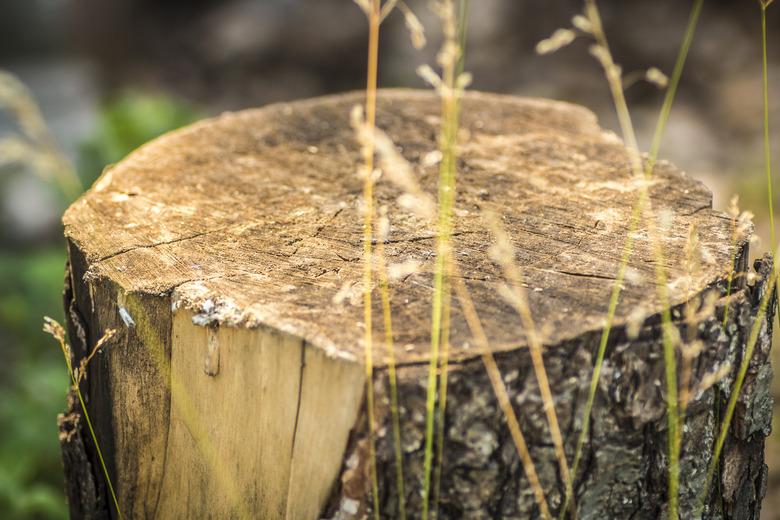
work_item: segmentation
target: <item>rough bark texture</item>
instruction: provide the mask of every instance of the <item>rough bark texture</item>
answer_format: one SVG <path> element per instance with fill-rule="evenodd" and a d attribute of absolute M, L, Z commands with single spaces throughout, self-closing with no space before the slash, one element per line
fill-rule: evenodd
<path fill-rule="evenodd" d="M 667 490 L 667 446 L 664 373 L 659 316 L 648 318 L 638 338 L 629 341 L 623 328 L 615 330 L 606 356 L 581 472 L 577 476 L 577 502 L 580 519 L 664 519 Z M 538 518 L 537 506 L 482 364 L 477 360 L 451 366 L 448 389 L 440 518 Z M 763 451 L 764 439 L 770 434 L 772 406 L 769 355 L 774 309 L 770 310 L 763 325 L 722 460 L 722 472 L 702 516 L 709 519 L 758 519 L 767 477 Z M 530 358 L 524 351 L 498 355 L 501 370 L 553 511 L 560 507 L 564 491 Z M 707 345 L 694 366 L 693 385 L 723 362 L 738 366 L 772 265 L 769 258 L 755 262 L 760 278 L 754 287 L 742 285 L 732 300 L 728 325 L 722 327 L 723 308 L 688 332 L 679 308 L 673 313 L 683 338 L 690 332 Z M 690 404 L 685 425 L 681 472 L 680 518 L 695 518 L 694 512 L 733 381 L 734 372 Z M 598 334 L 587 334 L 576 340 L 548 347 L 544 358 L 556 400 L 556 410 L 566 438 L 567 452 L 572 456 L 582 424 L 582 410 L 586 402 L 594 356 L 599 340 Z M 426 367 L 405 367 L 399 372 L 407 512 L 419 516 L 425 425 Z M 347 456 L 341 490 L 333 496 L 329 519 L 361 518 L 362 509 L 355 515 L 345 513 L 359 504 L 371 503 L 367 469 L 349 472 L 356 460 L 366 463 L 367 436 L 364 428 L 355 434 Z M 384 402 L 379 449 L 381 511 L 384 518 L 398 517 L 398 501 L 385 372 L 379 377 Z M 725 295 L 725 285 L 714 288 Z"/>
<path fill-rule="evenodd" d="M 225 115 L 157 139 L 112 168 L 64 216 L 71 263 L 66 305 L 76 363 L 109 327 L 119 332 L 92 362 L 82 388 L 126 518 L 153 518 L 167 515 L 360 518 L 371 512 L 366 425 L 362 395 L 361 179 L 354 173 L 361 157 L 347 114 L 362 96 L 350 94 Z M 500 214 L 513 242 L 545 349 L 545 359 L 570 459 L 580 427 L 593 362 L 632 209 L 643 181 L 632 176 L 627 153 L 616 136 L 602 131 L 586 109 L 556 102 L 469 93 L 464 100 L 454 250 L 494 351 L 553 510 L 560 508 L 562 494 L 552 445 L 522 329 L 512 308 L 496 295 L 502 272 L 485 254 L 492 241 L 482 216 L 487 209 Z M 652 248 L 646 232 L 639 232 L 618 310 L 593 413 L 592 430 L 576 487 L 578 509 L 582 518 L 663 518 L 666 499 L 665 388 Z M 757 282 L 747 285 L 747 237 L 732 241 L 733 219 L 712 209 L 707 188 L 662 161 L 648 186 L 654 210 L 667 215 L 662 238 L 670 298 L 683 339 L 700 339 L 705 346 L 693 365 L 693 386 L 726 362 L 738 366 L 771 265 L 768 258 L 757 264 Z M 529 518 L 539 513 L 465 321 L 455 302 L 440 511 L 443 518 Z M 430 306 L 436 229 L 401 208 L 398 189 L 380 180 L 376 194 L 393 225 L 385 246 L 388 263 L 418 261 L 419 270 L 392 285 L 407 504 L 411 518 L 420 511 Z M 766 318 L 723 457 L 722 469 L 705 518 L 757 519 L 764 485 L 763 440 L 769 430 L 771 407 L 768 356 L 774 302 Z M 428 153 L 435 149 L 439 104 L 431 93 L 391 90 L 380 95 L 378 122 L 410 163 L 425 189 L 435 193 L 437 166 Z M 72 515 L 98 518 L 111 508 L 91 441 L 74 403 L 62 424 L 64 456 Z M 691 401 L 684 433 L 681 506 L 686 519 L 699 490 L 733 375 Z M 376 370 L 380 512 L 395 518 L 397 504 L 386 364 L 377 332 Z M 717 312 L 692 326 L 682 320 L 681 305 L 710 291 L 718 293 Z M 696 226 L 703 263 L 694 271 L 687 270 L 685 246 L 691 226 Z M 625 329 L 639 309 L 645 317 L 639 336 L 630 338 Z M 740 274 L 728 299 L 724 284 L 735 260 Z M 378 291 L 374 287 L 376 328 L 382 330 Z M 725 305 L 731 305 L 727 326 L 720 326 Z"/>
<path fill-rule="evenodd" d="M 101 489 L 104 484 L 104 480 L 98 468 L 93 467 L 92 461 L 89 457 L 87 446 L 89 442 L 83 435 L 89 430 L 81 424 L 83 420 L 80 408 L 76 403 L 78 398 L 73 391 L 68 394 L 69 407 L 67 414 L 61 414 L 58 418 L 58 423 L 60 434 L 59 438 L 62 452 L 62 460 L 65 471 L 65 488 L 71 518 L 98 519 L 109 518 L 108 510 L 105 500 L 107 496 L 105 489 Z M 90 452 L 94 453 L 94 446 L 90 446 Z"/>

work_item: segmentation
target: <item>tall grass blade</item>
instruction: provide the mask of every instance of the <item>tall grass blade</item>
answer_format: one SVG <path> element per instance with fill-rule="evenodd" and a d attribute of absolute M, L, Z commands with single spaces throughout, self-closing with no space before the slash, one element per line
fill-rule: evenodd
<path fill-rule="evenodd" d="M 384 247 L 384 239 L 377 241 L 377 268 L 380 284 L 388 371 L 388 376 L 390 388 L 390 403 L 394 454 L 396 466 L 396 484 L 398 492 L 398 516 L 400 520 L 406 520 L 406 509 L 401 434 L 397 381 L 397 377 L 390 298 L 390 293 L 386 267 Z"/>
<path fill-rule="evenodd" d="M 58 342 L 62 351 L 72 384 L 72 388 L 76 393 L 93 442 L 95 447 L 104 476 L 115 508 L 120 519 L 124 518 L 123 517 L 105 461 L 100 445 L 98 441 L 79 385 L 79 378 L 73 368 L 70 357 L 70 349 L 66 342 L 64 330 L 60 324 L 47 316 L 44 320 L 44 331 L 52 335 Z"/>
<path fill-rule="evenodd" d="M 438 517 L 438 509 L 441 493 L 441 481 L 444 456 L 444 449 L 446 409 L 448 381 L 448 369 L 450 345 L 451 299 L 451 286 L 450 282 L 452 257 L 450 249 L 446 255 L 444 269 L 441 333 L 441 356 L 439 372 L 439 393 L 436 443 L 437 447 L 436 466 L 433 477 L 433 504 L 434 517 Z M 465 49 L 467 34 L 469 1 L 465 0 L 460 0 L 458 19 L 458 44 L 459 50 L 455 75 L 455 79 L 462 76 L 465 66 Z M 453 153 L 448 156 L 443 157 L 442 168 L 446 173 L 453 201 L 455 196 L 455 158 Z M 450 138 L 455 139 L 460 115 L 460 97 L 455 100 L 455 117 L 454 135 Z"/>
<path fill-rule="evenodd" d="M 370 474 L 373 502 L 373 512 L 375 520 L 380 518 L 376 452 L 374 405 L 373 364 L 372 311 L 372 289 L 373 277 L 372 266 L 373 262 L 372 253 L 374 202 L 373 184 L 374 180 L 374 135 L 372 131 L 366 144 L 363 148 L 364 201 L 364 261 L 363 278 L 365 366 L 367 419 L 369 434 L 369 458 Z M 379 29 L 381 21 L 381 9 L 380 0 L 372 0 L 367 13 L 369 31 L 366 94 L 366 123 L 371 130 L 376 126 L 376 105 L 378 74 L 378 61 Z"/>
<path fill-rule="evenodd" d="M 767 18 L 766 14 L 768 6 L 771 2 L 762 1 L 760 7 L 761 15 L 762 37 L 762 68 L 763 100 L 764 108 L 763 112 L 764 132 L 764 153 L 768 200 L 768 207 L 770 226 L 770 235 L 772 247 L 776 247 L 776 241 L 775 226 L 773 208 L 773 184 L 771 166 L 771 153 L 769 119 L 769 94 L 768 71 L 767 46 Z"/>
<path fill-rule="evenodd" d="M 717 471 L 720 457 L 742 387 L 764 320 L 772 294 L 776 294 L 776 288 L 778 273 L 777 256 L 780 250 L 776 250 L 772 273 L 766 285 L 765 292 L 760 301 L 759 308 L 749 335 L 748 341 L 722 420 L 720 431 L 714 447 L 711 461 L 706 474 L 704 486 L 700 494 L 697 506 L 697 515 L 701 514 L 713 479 Z M 765 166 L 768 194 L 768 206 L 772 247 L 777 247 L 774 224 L 773 208 L 771 160 L 771 149 L 769 135 L 769 96 L 768 73 L 767 44 L 767 20 L 766 11 L 773 0 L 759 0 L 761 16 L 762 40 L 762 73 L 763 95 L 764 151 Z"/>
<path fill-rule="evenodd" d="M 422 499 L 422 519 L 428 520 L 431 498 L 431 477 L 433 458 L 434 422 L 437 387 L 437 373 L 439 369 L 443 322 L 450 319 L 444 319 L 445 303 L 450 297 L 449 293 L 450 287 L 446 280 L 451 249 L 452 223 L 455 194 L 455 173 L 457 154 L 456 143 L 459 124 L 458 98 L 459 94 L 457 82 L 456 69 L 461 52 L 457 40 L 458 29 L 452 0 L 444 0 L 433 5 L 442 21 L 444 40 L 438 59 L 442 69 L 441 86 L 439 90 L 442 102 L 442 124 L 439 137 L 439 147 L 442 157 L 439 172 L 438 212 L 437 233 L 437 254 L 434 275 L 434 291 L 432 301 L 431 336 L 431 344 L 427 386 L 425 442 Z"/>
<path fill-rule="evenodd" d="M 74 380 L 74 383 L 81 407 L 82 410 L 87 423 L 90 434 L 95 446 L 104 476 L 105 476 L 111 497 L 120 519 L 123 518 L 118 502 L 106 465 L 102 452 L 97 440 L 95 432 L 81 392 Z"/>
<path fill-rule="evenodd" d="M 443 158 L 440 174 L 437 259 L 435 267 L 433 305 L 431 325 L 431 347 L 426 407 L 427 411 L 423 493 L 423 519 L 427 519 L 432 463 L 433 445 L 434 409 L 436 397 L 436 377 L 439 367 L 444 304 L 448 297 L 449 284 L 445 281 L 448 259 L 450 254 L 452 227 L 452 212 L 454 192 L 454 174 L 450 171 L 454 166 L 454 142 L 457 126 L 455 108 L 453 102 L 445 102 L 444 114 L 445 126 L 442 137 Z"/>
<path fill-rule="evenodd" d="M 577 477 L 585 442 L 588 437 L 592 410 L 607 346 L 629 260 L 633 250 L 633 237 L 639 226 L 639 222 L 647 204 L 646 194 L 644 190 L 632 211 L 628 234 L 624 245 L 616 279 L 611 292 L 606 322 L 602 334 L 597 352 L 587 400 L 583 413 L 583 426 L 577 441 L 572 469 L 573 479 Z M 656 126 L 650 152 L 645 171 L 646 178 L 651 178 L 682 74 L 693 41 L 703 5 L 703 0 L 695 0 L 689 18 L 684 37 L 666 93 Z M 630 118 L 621 87 L 618 93 L 617 81 L 612 80 L 612 90 L 618 111 L 624 136 L 633 134 Z M 586 0 L 586 13 L 597 40 L 601 40 L 601 45 L 608 49 L 606 38 L 594 0 Z M 567 495 L 560 517 L 562 519 L 569 507 L 570 497 Z M 638 154 L 636 139 L 626 138 L 630 148 L 632 140 Z M 608 80 L 611 72 L 606 68 Z M 670 488 L 673 479 L 670 474 Z"/>
<path fill-rule="evenodd" d="M 468 32 L 468 19 L 470 7 L 470 0 L 460 0 L 458 20 L 458 37 L 460 52 L 459 58 L 457 63 L 456 72 L 457 77 L 464 73 L 465 69 L 465 60 Z"/>
<path fill-rule="evenodd" d="M 533 367 L 549 428 L 566 494 L 573 501 L 573 487 L 564 447 L 553 396 L 544 362 L 542 342 L 535 325 L 520 271 L 515 262 L 516 253 L 508 235 L 496 216 L 488 212 L 487 219 L 492 232 L 496 240 L 490 251 L 491 259 L 501 266 L 508 285 L 502 287 L 502 294 L 519 315 L 522 329 L 527 341 Z M 573 516 L 577 517 L 576 506 L 573 502 Z"/>
<path fill-rule="evenodd" d="M 452 281 L 458 301 L 475 342 L 480 350 L 480 354 L 492 387 L 505 418 L 511 435 L 536 501 L 543 519 L 548 520 L 553 518 L 548 507 L 547 501 L 526 442 L 498 367 L 494 357 L 486 334 L 483 328 L 468 290 L 458 267 L 457 259 L 453 258 L 452 265 Z"/>
<path fill-rule="evenodd" d="M 658 296 L 662 309 L 662 339 L 664 355 L 667 395 L 667 405 L 669 457 L 668 492 L 669 497 L 668 512 L 669 518 L 674 519 L 678 518 L 679 459 L 679 414 L 678 410 L 676 356 L 672 332 L 671 316 L 668 306 L 668 299 L 665 270 L 663 266 L 663 250 L 654 232 L 655 228 L 646 184 L 642 184 L 640 199 L 645 199 L 642 205 L 646 207 L 649 233 L 653 246 Z M 597 5 L 596 0 L 586 0 L 585 13 L 592 34 L 597 44 L 590 51 L 601 63 L 612 95 L 623 137 L 630 154 L 631 165 L 636 177 L 650 177 L 650 170 L 643 170 L 637 139 L 624 93 L 620 67 L 614 63 Z M 667 92 L 667 96 L 673 96 L 683 67 L 684 59 L 678 59 L 677 77 L 673 79 L 675 83 L 675 89 Z M 698 18 L 696 3 L 687 33 L 695 28 Z M 662 111 L 659 121 L 665 126 L 668 112 Z M 606 341 L 602 341 L 604 346 L 596 356 L 604 360 L 602 351 L 606 346 Z M 684 43 L 682 51 L 686 54 L 687 48 Z M 638 219 L 643 212 L 636 212 Z M 671 101 L 666 104 L 671 109 Z M 621 285 L 616 281 L 616 286 Z"/>
<path fill-rule="evenodd" d="M 695 0 L 689 18 L 683 39 L 667 89 L 655 129 L 649 152 L 649 156 L 646 167 L 649 175 L 651 175 L 659 154 L 668 121 L 674 102 L 679 84 L 696 31 L 703 6 L 704 0 Z"/>
<path fill-rule="evenodd" d="M 731 392 L 721 424 L 720 430 L 714 446 L 713 453 L 707 472 L 704 485 L 698 499 L 696 516 L 700 516 L 713 479 L 717 470 L 721 454 L 744 382 L 764 321 L 778 278 L 778 263 L 774 262 L 771 274 L 766 283 L 765 291 L 761 298 L 756 316 L 752 325 L 746 346 Z M 780 253 L 780 248 L 775 253 L 775 259 Z"/>
<path fill-rule="evenodd" d="M 677 519 L 679 515 L 679 462 L 681 442 L 679 402 L 677 376 L 677 365 L 670 306 L 667 290 L 667 282 L 660 243 L 656 247 L 656 273 L 659 296 L 663 310 L 662 315 L 662 338 L 667 396 L 667 414 L 669 456 L 668 479 L 668 514 L 670 519 Z"/>
<path fill-rule="evenodd" d="M 443 304 L 441 341 L 442 345 L 439 378 L 439 398 L 438 405 L 436 445 L 436 465 L 433 477 L 433 517 L 437 519 L 441 493 L 441 484 L 444 455 L 445 426 L 448 383 L 448 368 L 450 341 L 449 342 L 451 319 L 451 290 L 449 276 L 450 269 L 449 265 L 450 261 L 448 257 L 446 269 L 448 273 L 443 282 L 447 285 L 444 289 L 445 297 Z"/>

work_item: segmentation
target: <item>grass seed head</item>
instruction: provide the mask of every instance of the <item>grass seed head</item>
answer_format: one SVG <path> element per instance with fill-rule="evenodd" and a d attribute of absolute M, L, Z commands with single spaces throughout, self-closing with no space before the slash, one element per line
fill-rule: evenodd
<path fill-rule="evenodd" d="M 735 219 L 739 216 L 740 212 L 739 207 L 739 195 L 734 195 L 730 200 L 728 209 L 728 213 Z"/>
<path fill-rule="evenodd" d="M 705 375 L 697 386 L 694 394 L 696 399 L 700 399 L 704 392 L 724 379 L 732 372 L 732 365 L 728 363 L 724 363 L 715 371 Z"/>
<path fill-rule="evenodd" d="M 511 288 L 505 283 L 500 283 L 497 287 L 497 292 L 508 304 L 514 308 L 518 308 L 519 303 L 517 295 L 517 292 Z"/>
<path fill-rule="evenodd" d="M 387 0 L 381 8 L 380 13 L 380 22 L 382 21 L 393 12 L 398 5 L 400 0 Z"/>
<path fill-rule="evenodd" d="M 428 65 L 420 65 L 416 70 L 417 74 L 427 83 L 439 92 L 442 88 L 442 81 L 439 75 Z"/>
<path fill-rule="evenodd" d="M 649 83 L 653 84 L 662 89 L 665 89 L 668 85 L 669 79 L 659 68 L 651 67 L 646 71 L 645 78 Z"/>
<path fill-rule="evenodd" d="M 471 73 L 466 72 L 459 75 L 456 81 L 456 88 L 460 93 L 471 85 L 473 81 L 473 77 Z"/>
<path fill-rule="evenodd" d="M 107 342 L 116 335 L 117 331 L 114 329 L 107 329 L 97 343 L 90 354 L 86 357 L 81 359 L 79 366 L 75 371 L 76 380 L 80 383 L 82 381 L 86 378 L 87 370 L 86 370 L 89 363 L 96 353 L 100 352 Z"/>
<path fill-rule="evenodd" d="M 412 10 L 407 6 L 405 2 L 401 1 L 398 6 L 404 17 L 405 25 L 410 34 L 410 37 L 413 47 L 418 50 L 424 48 L 427 42 L 423 25 L 421 23 Z"/>
<path fill-rule="evenodd" d="M 626 333 L 629 339 L 632 340 L 636 339 L 639 335 L 642 327 L 647 316 L 647 311 L 640 306 L 636 306 L 631 312 L 628 317 L 626 327 Z"/>
<path fill-rule="evenodd" d="M 681 349 L 684 357 L 690 360 L 696 359 L 701 353 L 705 349 L 705 344 L 700 340 L 695 340 L 691 342 L 682 345 Z"/>
<path fill-rule="evenodd" d="M 44 319 L 43 331 L 53 336 L 57 340 L 64 343 L 65 341 L 65 331 L 63 327 L 55 320 L 47 316 Z"/>
<path fill-rule="evenodd" d="M 753 227 L 753 220 L 754 216 L 752 212 L 748 211 L 742 211 L 737 220 L 737 236 L 743 237 L 747 235 L 752 231 Z"/>
<path fill-rule="evenodd" d="M 387 240 L 390 234 L 390 221 L 387 215 L 387 209 L 384 205 L 380 210 L 380 216 L 377 223 L 377 240 L 381 241 L 383 242 Z"/>
<path fill-rule="evenodd" d="M 577 29 L 584 33 L 589 34 L 593 34 L 593 27 L 589 19 L 585 16 L 581 14 L 577 14 L 572 19 L 572 25 Z"/>
<path fill-rule="evenodd" d="M 425 167 L 430 167 L 438 165 L 443 159 L 443 153 L 439 150 L 435 150 L 426 154 L 423 158 L 421 164 Z"/>
<path fill-rule="evenodd" d="M 541 41 L 537 44 L 535 49 L 537 54 L 544 55 L 553 53 L 571 44 L 576 38 L 576 33 L 570 29 L 559 28 L 548 38 Z"/>
<path fill-rule="evenodd" d="M 504 229 L 500 224 L 498 217 L 492 214 L 486 214 L 489 229 L 495 238 L 494 244 L 489 248 L 488 252 L 489 258 L 498 264 L 504 267 L 510 266 L 514 263 L 515 252 L 514 248 L 508 235 Z"/>
<path fill-rule="evenodd" d="M 664 208 L 657 212 L 657 218 L 658 232 L 665 233 L 671 229 L 674 223 L 675 217 L 674 213 L 670 210 L 668 208 Z"/>

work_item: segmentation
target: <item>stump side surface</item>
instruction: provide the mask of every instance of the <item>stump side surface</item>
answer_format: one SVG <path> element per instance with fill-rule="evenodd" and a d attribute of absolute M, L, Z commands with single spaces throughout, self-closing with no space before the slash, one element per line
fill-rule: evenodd
<path fill-rule="evenodd" d="M 264 325 L 295 335 L 337 357 L 362 359 L 362 181 L 356 173 L 361 154 L 348 118 L 352 107 L 363 102 L 362 94 L 347 94 L 223 115 L 156 139 L 113 167 L 65 214 L 66 236 L 87 256 L 91 277 L 111 279 L 127 292 L 173 295 L 174 305 L 193 309 L 197 324 Z M 641 182 L 632 175 L 627 152 L 617 137 L 600 129 L 593 114 L 582 108 L 559 102 L 470 93 L 463 100 L 455 242 L 456 255 L 495 351 L 522 347 L 524 340 L 514 311 L 496 295 L 501 272 L 486 255 L 492 240 L 483 217 L 485 209 L 499 214 L 514 243 L 535 318 L 546 344 L 556 344 L 601 328 Z M 661 161 L 649 186 L 655 213 L 667 215 L 663 241 L 672 304 L 680 303 L 728 274 L 733 257 L 731 217 L 713 210 L 709 189 Z M 398 207 L 399 190 L 380 179 L 376 189 L 379 205 L 387 205 L 392 228 L 385 246 L 388 263 L 418 261 L 419 271 L 391 287 L 399 363 L 423 361 L 427 352 L 436 227 Z M 380 92 L 378 126 L 388 133 L 429 193 L 435 194 L 439 166 L 427 159 L 436 147 L 440 104 L 431 92 L 396 90 Z M 636 306 L 644 306 L 648 315 L 657 312 L 653 257 L 647 233 L 639 232 L 615 325 L 620 326 Z M 695 224 L 709 260 L 692 276 L 684 271 L 685 245 L 690 226 Z M 454 358 L 472 357 L 469 333 L 456 305 L 451 338 Z M 333 303 L 334 295 L 347 286 L 347 298 L 339 305 Z M 376 325 L 382 317 L 377 296 Z"/>

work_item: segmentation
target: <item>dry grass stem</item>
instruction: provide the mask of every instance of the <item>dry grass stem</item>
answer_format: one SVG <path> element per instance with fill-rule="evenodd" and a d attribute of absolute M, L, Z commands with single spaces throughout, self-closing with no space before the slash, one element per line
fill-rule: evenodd
<path fill-rule="evenodd" d="M 72 364 L 72 351 L 70 346 L 66 339 L 66 334 L 64 328 L 55 320 L 49 317 L 44 317 L 43 331 L 54 337 L 60 345 L 71 380 L 72 388 L 77 394 L 82 412 L 89 429 L 90 435 L 95 447 L 106 482 L 115 508 L 120 519 L 121 520 L 123 517 L 105 461 L 100 445 L 98 441 L 81 391 L 79 385 L 80 381 L 78 371 L 73 369 Z M 97 345 L 93 352 L 97 351 Z"/>
<path fill-rule="evenodd" d="M 544 406 L 545 413 L 564 485 L 566 489 L 566 494 L 571 497 L 570 502 L 574 517 L 576 517 L 576 507 L 574 503 L 572 479 L 566 457 L 563 440 L 558 420 L 553 397 L 544 363 L 543 352 L 543 347 L 535 325 L 525 289 L 523 287 L 522 276 L 515 262 L 515 251 L 510 239 L 497 217 L 487 212 L 486 217 L 488 225 L 496 240 L 490 251 L 491 259 L 501 267 L 508 283 L 506 296 L 508 301 L 520 316 L 523 333 L 527 340 L 535 374 Z"/>
<path fill-rule="evenodd" d="M 572 21 L 575 28 L 593 37 L 595 43 L 590 50 L 603 67 L 615 105 L 624 140 L 629 150 L 632 169 L 636 177 L 641 177 L 642 163 L 636 137 L 623 90 L 622 72 L 619 66 L 614 63 L 595 0 L 586 0 L 584 13 L 575 17 Z M 678 426 L 676 364 L 671 336 L 671 318 L 666 301 L 666 278 L 662 261 L 663 253 L 653 232 L 652 218 L 648 218 L 650 235 L 653 239 L 656 259 L 656 281 L 662 306 L 666 310 L 662 313 L 664 353 L 667 380 L 670 464 L 669 473 L 669 518 L 677 518 L 678 458 L 677 447 Z M 639 221 L 644 212 L 652 214 L 647 187 L 643 185 L 637 202 L 634 208 L 618 272 L 610 299 L 606 324 L 597 353 L 588 399 L 583 417 L 583 428 L 578 439 L 572 470 L 576 478 L 580 458 L 588 433 L 590 416 L 600 375 L 600 366 L 603 362 L 606 346 L 618 303 L 622 285 L 633 249 L 634 233 L 639 229 Z M 651 178 L 654 165 L 682 72 L 698 22 L 703 0 L 695 0 L 684 38 L 658 120 L 648 163 L 644 173 L 646 178 Z M 561 516 L 567 511 L 571 497 L 567 496 Z"/>
<path fill-rule="evenodd" d="M 761 330 L 766 326 L 765 317 L 778 280 L 779 264 L 774 262 L 771 274 L 765 285 L 763 294 L 759 303 L 759 307 L 753 322 L 735 380 L 733 384 L 725 412 L 722 418 L 720 430 L 713 449 L 713 454 L 706 474 L 704 486 L 699 496 L 696 515 L 700 516 L 709 489 L 718 467 L 720 457 L 744 382 Z M 780 253 L 780 249 L 775 251 L 774 259 Z"/>
<path fill-rule="evenodd" d="M 369 466 L 373 503 L 373 514 L 376 519 L 380 519 L 378 481 L 376 463 L 376 442 L 374 400 L 373 364 L 372 309 L 373 264 L 372 250 L 374 206 L 374 133 L 369 131 L 367 141 L 362 145 L 364 185 L 363 194 L 364 218 L 363 285 L 365 374 L 366 382 L 366 408 L 369 437 Z M 363 8 L 368 20 L 369 30 L 365 112 L 367 128 L 373 129 L 376 125 L 379 32 L 381 12 L 380 0 L 361 0 L 357 3 Z"/>
<path fill-rule="evenodd" d="M 76 378 L 79 383 L 83 381 L 86 377 L 86 369 L 89 363 L 95 355 L 97 353 L 101 350 L 110 339 L 114 337 L 117 332 L 115 329 L 108 329 L 98 341 L 88 356 L 82 359 L 77 370 Z"/>
<path fill-rule="evenodd" d="M 401 449 L 401 435 L 396 366 L 394 347 L 390 290 L 386 265 L 384 244 L 388 237 L 389 225 L 385 208 L 381 208 L 381 222 L 387 222 L 387 226 L 380 224 L 380 236 L 376 248 L 377 271 L 379 279 L 385 337 L 386 357 L 390 390 L 390 403 L 394 454 L 396 466 L 396 483 L 398 495 L 398 513 L 401 520 L 406 520 L 405 485 L 404 487 L 403 459 Z"/>
<path fill-rule="evenodd" d="M 75 199 L 84 189 L 76 172 L 57 146 L 45 122 L 38 106 L 25 86 L 14 76 L 6 72 L 0 71 L 0 108 L 5 108 L 17 123 L 24 138 L 6 138 L 0 141 L 0 165 L 12 163 L 28 165 L 34 173 L 47 181 L 53 180 L 59 187 L 63 194 L 71 200 Z"/>
<path fill-rule="evenodd" d="M 220 489 L 229 496 L 235 507 L 239 518 L 250 518 L 248 510 L 218 450 L 210 440 L 208 433 L 194 406 L 189 398 L 189 394 L 180 382 L 171 376 L 169 360 L 163 354 L 164 348 L 150 325 L 150 318 L 141 306 L 128 301 L 128 306 L 135 319 L 134 321 L 142 336 L 154 344 L 144 343 L 156 368 L 164 381 L 168 382 L 168 389 L 171 394 L 171 401 L 180 413 L 188 430 L 192 435 L 196 445 L 212 468 L 220 485 Z M 120 518 L 123 518 L 107 467 L 78 383 L 83 379 L 87 364 L 83 359 L 79 369 L 74 370 L 71 365 L 72 351 L 65 338 L 65 331 L 57 321 L 45 317 L 43 330 L 53 336 L 59 343 L 65 359 L 74 389 L 77 394 L 92 439 L 115 507 Z M 91 359 L 116 332 L 110 329 L 98 342 L 87 359 Z"/>
<path fill-rule="evenodd" d="M 548 520 L 552 518 L 537 472 L 514 410 L 499 369 L 492 352 L 489 342 L 462 276 L 456 259 L 452 261 L 452 282 L 459 304 L 475 342 L 479 349 L 482 360 L 501 409 L 507 421 L 508 427 L 528 480 L 541 513 L 542 518 Z"/>
<path fill-rule="evenodd" d="M 736 264 L 739 253 L 739 240 L 750 233 L 753 228 L 752 220 L 754 215 L 749 211 L 740 212 L 738 202 L 738 195 L 731 198 L 728 212 L 732 217 L 732 233 L 731 237 L 732 261 L 727 280 L 726 298 L 727 302 L 725 306 L 724 315 L 722 322 L 724 328 L 728 322 L 730 307 L 728 300 L 731 295 L 733 283 L 735 278 Z"/>

